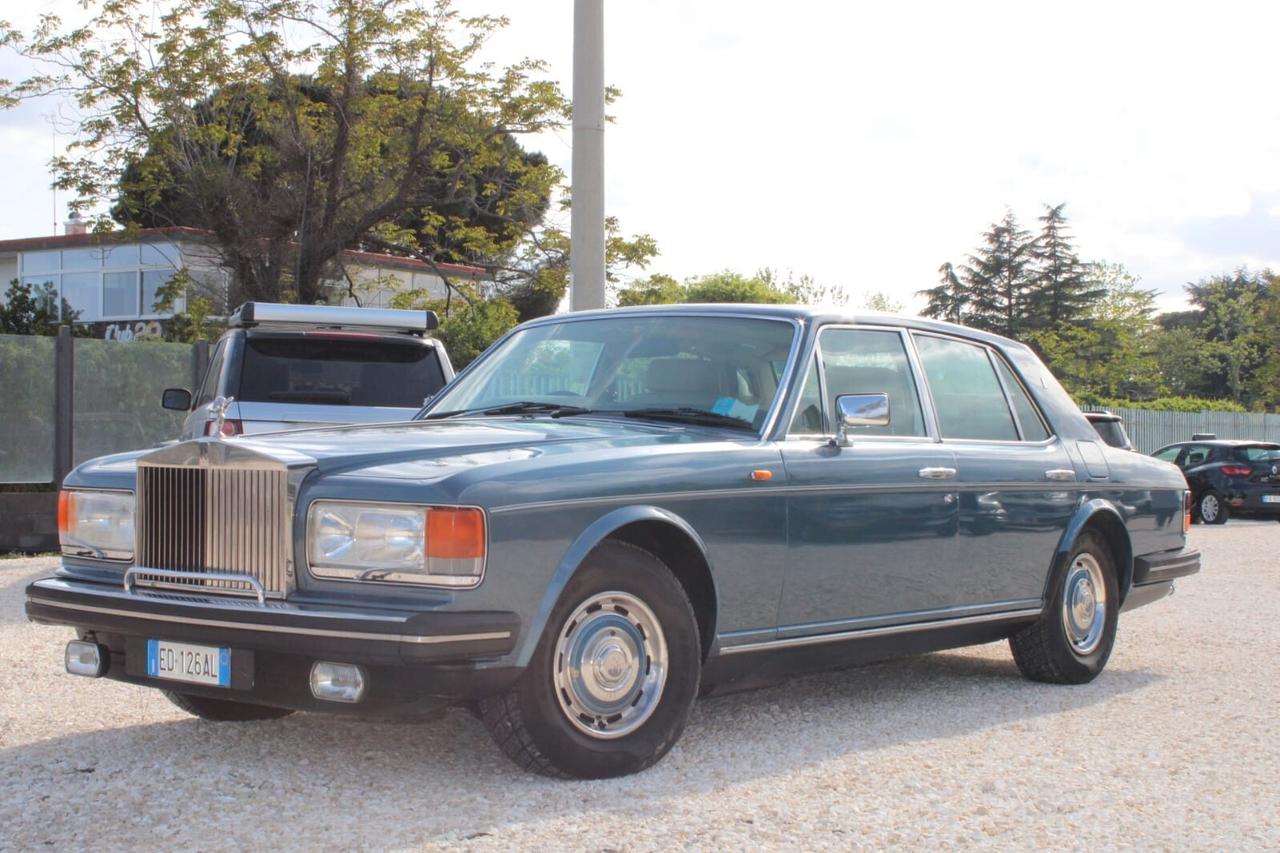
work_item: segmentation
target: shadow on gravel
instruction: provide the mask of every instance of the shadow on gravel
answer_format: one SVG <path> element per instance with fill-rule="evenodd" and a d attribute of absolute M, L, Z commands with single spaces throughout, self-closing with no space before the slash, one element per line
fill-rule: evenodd
<path fill-rule="evenodd" d="M 389 847 L 436 839 L 476 838 L 513 824 L 615 811 L 666 812 L 676 798 L 762 780 L 845 755 L 999 729 L 1002 735 L 1029 729 L 1034 718 L 1095 706 L 1150 686 L 1165 677 L 1148 671 L 1108 671 L 1092 684 L 1074 687 L 1040 685 L 1022 680 L 1011 661 L 963 651 L 941 653 L 798 679 L 775 686 L 701 701 L 680 743 L 661 764 L 638 777 L 598 782 L 556 782 L 522 773 L 497 753 L 481 723 L 459 710 L 436 720 L 417 724 L 370 722 L 307 713 L 265 723 L 217 724 L 185 719 L 90 732 L 0 750 L 0 799 L 8 808 L 16 845 L 77 843 L 105 847 L 191 844 L 201 848 L 243 846 Z M 161 707 L 140 696 L 139 705 L 154 713 Z"/>
<path fill-rule="evenodd" d="M 57 565 L 56 560 L 42 558 L 37 562 L 31 559 L 5 560 L 0 561 L 0 626 L 26 623 L 25 609 L 25 589 L 28 584 L 39 578 L 53 575 Z"/>

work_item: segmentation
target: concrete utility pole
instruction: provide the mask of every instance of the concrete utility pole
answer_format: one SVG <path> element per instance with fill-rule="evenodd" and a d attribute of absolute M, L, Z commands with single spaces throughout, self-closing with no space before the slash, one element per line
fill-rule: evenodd
<path fill-rule="evenodd" d="M 571 186 L 571 255 L 570 308 L 574 311 L 605 308 L 604 135 L 603 0 L 574 0 L 573 100 Z"/>

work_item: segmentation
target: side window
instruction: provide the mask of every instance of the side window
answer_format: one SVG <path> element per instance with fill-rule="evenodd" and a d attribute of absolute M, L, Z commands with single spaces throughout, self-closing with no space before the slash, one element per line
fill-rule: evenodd
<path fill-rule="evenodd" d="M 1014 408 L 1024 441 L 1037 442 L 1048 439 L 1050 434 L 1044 423 L 1043 419 L 1021 383 L 1001 358 L 997 357 L 994 359 L 998 372 Z"/>
<path fill-rule="evenodd" d="M 823 435 L 827 434 L 824 419 L 816 354 L 811 360 L 808 372 L 805 377 L 797 408 L 789 430 L 791 435 Z"/>
<path fill-rule="evenodd" d="M 1175 463 L 1179 454 L 1182 449 L 1182 445 L 1176 445 L 1164 449 L 1153 454 L 1154 458 L 1171 463 Z"/>
<path fill-rule="evenodd" d="M 1013 417 L 985 348 L 974 344 L 928 335 L 917 335 L 916 341 L 937 412 L 942 438 L 1015 441 L 1018 437 Z"/>
<path fill-rule="evenodd" d="M 1209 446 L 1199 445 L 1191 445 L 1186 448 L 1186 452 L 1180 464 L 1184 470 L 1200 466 L 1206 463 L 1210 458 L 1212 450 Z"/>
<path fill-rule="evenodd" d="M 926 432 L 917 388 L 900 334 L 892 331 L 832 328 L 821 331 L 819 339 L 819 352 L 825 384 L 826 397 L 824 410 L 828 417 L 834 418 L 836 397 L 847 394 L 886 393 L 889 399 L 891 421 L 887 428 L 858 428 L 857 435 L 925 436 Z"/>
<path fill-rule="evenodd" d="M 211 402 L 216 395 L 218 379 L 222 371 L 226 348 L 226 341 L 222 340 L 217 345 L 202 384 L 193 404 L 193 408 L 197 408 Z"/>

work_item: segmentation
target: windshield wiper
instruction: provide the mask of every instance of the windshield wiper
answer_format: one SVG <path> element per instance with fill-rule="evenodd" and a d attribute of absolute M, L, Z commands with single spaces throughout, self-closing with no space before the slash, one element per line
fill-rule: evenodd
<path fill-rule="evenodd" d="M 578 406 L 541 401 L 519 401 L 496 406 L 490 406 L 428 414 L 425 419 L 436 419 L 458 417 L 469 415 L 481 415 L 485 416 L 498 415 L 545 413 L 554 418 L 591 413 L 590 409 Z"/>
<path fill-rule="evenodd" d="M 718 426 L 755 431 L 754 423 L 743 418 L 692 407 L 653 407 L 627 410 L 623 412 L 626 417 L 676 421 L 707 425 Z"/>

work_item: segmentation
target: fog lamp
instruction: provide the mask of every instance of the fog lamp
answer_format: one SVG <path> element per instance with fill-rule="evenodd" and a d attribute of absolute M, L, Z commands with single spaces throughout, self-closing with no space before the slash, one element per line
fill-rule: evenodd
<path fill-rule="evenodd" d="M 359 665 L 321 661 L 313 664 L 310 675 L 311 692 L 315 698 L 327 701 L 354 703 L 361 701 L 366 688 L 366 679 L 362 668 Z"/>
<path fill-rule="evenodd" d="M 71 674 L 95 678 L 100 677 L 105 673 L 108 656 L 98 644 L 86 641 L 76 640 L 68 643 L 65 650 L 64 661 L 66 671 Z"/>

